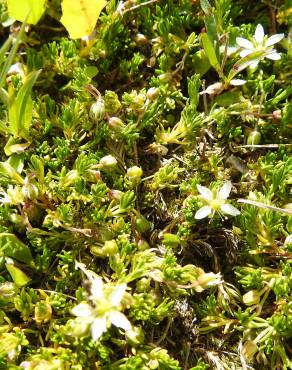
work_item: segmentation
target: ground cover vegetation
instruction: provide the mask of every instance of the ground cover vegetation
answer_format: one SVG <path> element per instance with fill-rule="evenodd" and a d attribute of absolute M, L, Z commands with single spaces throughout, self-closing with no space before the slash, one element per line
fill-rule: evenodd
<path fill-rule="evenodd" d="M 0 6 L 0 294 L 0 369 L 76 370 L 87 369 L 122 370 L 291 369 L 292 305 L 292 207 L 290 198 L 292 178 L 291 138 L 292 94 L 291 1 L 206 0 L 94 1 L 1 1 Z"/>

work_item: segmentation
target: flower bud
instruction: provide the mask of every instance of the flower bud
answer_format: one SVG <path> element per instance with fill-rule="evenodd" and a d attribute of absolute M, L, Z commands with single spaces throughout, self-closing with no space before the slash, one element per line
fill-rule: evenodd
<path fill-rule="evenodd" d="M 277 110 L 273 111 L 272 115 L 274 120 L 276 121 L 280 121 L 281 119 L 282 113 L 281 115 L 281 110 Z"/>
<path fill-rule="evenodd" d="M 242 300 L 243 298 L 243 303 L 248 306 L 255 305 L 259 303 L 260 301 L 260 295 L 258 291 L 256 290 L 251 290 L 249 291 L 243 295 Z"/>
<path fill-rule="evenodd" d="M 247 142 L 248 145 L 255 145 L 259 144 L 261 138 L 261 134 L 257 131 L 255 130 L 253 131 L 248 135 Z"/>
<path fill-rule="evenodd" d="M 43 322 L 47 322 L 51 319 L 52 313 L 52 309 L 50 304 L 46 301 L 38 301 L 35 307 L 35 313 L 34 317 L 37 324 L 41 324 Z"/>
<path fill-rule="evenodd" d="M 26 183 L 22 188 L 22 192 L 25 198 L 27 198 L 31 200 L 36 199 L 38 197 L 39 193 L 37 186 L 33 184 L 30 183 Z"/>
<path fill-rule="evenodd" d="M 13 283 L 9 282 L 5 282 L 1 284 L 0 285 L 0 295 L 1 299 L 7 299 L 12 298 L 15 294 L 15 287 Z"/>
<path fill-rule="evenodd" d="M 102 59 L 106 59 L 107 55 L 107 54 L 106 50 L 103 50 L 103 49 L 99 51 L 99 57 Z"/>
<path fill-rule="evenodd" d="M 133 182 L 139 182 L 143 173 L 143 171 L 140 167 L 136 166 L 132 166 L 134 167 L 130 167 L 127 171 L 127 177 Z"/>
<path fill-rule="evenodd" d="M 110 240 L 105 242 L 103 247 L 102 248 L 103 251 L 106 256 L 111 256 L 117 254 L 119 250 L 118 247 L 117 243 L 113 240 Z"/>
<path fill-rule="evenodd" d="M 168 247 L 173 248 L 175 248 L 179 246 L 180 244 L 180 240 L 179 236 L 178 236 L 174 234 L 169 233 L 165 233 L 163 236 L 163 244 Z"/>
<path fill-rule="evenodd" d="M 91 119 L 95 122 L 97 123 L 101 121 L 104 118 L 105 114 L 105 105 L 103 99 L 99 98 L 96 102 L 92 104 L 89 114 Z"/>
<path fill-rule="evenodd" d="M 110 129 L 116 130 L 120 131 L 124 126 L 124 125 L 123 121 L 120 118 L 116 117 L 111 117 L 108 122 L 109 124 Z"/>
<path fill-rule="evenodd" d="M 152 87 L 148 89 L 146 93 L 146 97 L 151 101 L 155 100 L 159 95 L 160 92 L 158 88 Z"/>
<path fill-rule="evenodd" d="M 258 351 L 258 348 L 255 342 L 253 341 L 246 341 L 243 345 L 242 350 L 241 348 L 241 353 L 245 359 L 251 360 L 256 352 Z"/>
<path fill-rule="evenodd" d="M 135 41 L 138 46 L 142 46 L 147 44 L 148 42 L 148 40 L 146 36 L 140 33 L 135 36 Z"/>
<path fill-rule="evenodd" d="M 152 223 L 147 220 L 144 216 L 140 215 L 139 214 L 136 218 L 135 222 L 136 224 L 136 228 L 138 232 L 143 233 L 151 229 L 152 227 Z"/>
<path fill-rule="evenodd" d="M 158 79 L 162 82 L 169 82 L 171 80 L 172 76 L 172 74 L 168 72 L 166 73 L 164 73 L 158 76 Z"/>
<path fill-rule="evenodd" d="M 116 166 L 117 165 L 117 161 L 116 158 L 111 155 L 108 155 L 101 158 L 99 163 L 101 167 L 105 169 L 110 168 L 112 168 Z"/>
<path fill-rule="evenodd" d="M 143 293 L 149 291 L 151 287 L 150 284 L 151 280 L 145 277 L 143 278 L 141 278 L 136 284 L 136 288 L 139 293 Z"/>
<path fill-rule="evenodd" d="M 83 317 L 78 317 L 75 319 L 68 320 L 65 326 L 65 330 L 67 334 L 73 337 L 82 337 L 86 335 L 87 335 L 89 328 L 90 322 Z"/>
<path fill-rule="evenodd" d="M 220 280 L 220 275 L 209 272 L 211 273 L 202 273 L 197 279 L 197 281 L 199 285 L 196 291 L 200 292 L 212 286 L 219 284 Z"/>
<path fill-rule="evenodd" d="M 111 189 L 109 192 L 109 198 L 117 201 L 120 201 L 121 198 L 124 193 L 123 192 L 119 190 Z"/>
<path fill-rule="evenodd" d="M 144 341 L 144 333 L 141 327 L 134 327 L 129 330 L 126 331 L 125 336 L 127 341 L 130 345 L 134 347 L 139 345 L 143 343 Z"/>
<path fill-rule="evenodd" d="M 106 111 L 109 115 L 113 115 L 121 109 L 121 103 L 120 103 L 118 95 L 115 92 L 111 91 L 106 91 L 104 97 L 105 107 Z"/>
<path fill-rule="evenodd" d="M 149 249 L 150 247 L 147 241 L 146 241 L 142 239 L 140 241 L 139 239 L 138 245 L 138 249 L 139 251 L 143 251 Z"/>

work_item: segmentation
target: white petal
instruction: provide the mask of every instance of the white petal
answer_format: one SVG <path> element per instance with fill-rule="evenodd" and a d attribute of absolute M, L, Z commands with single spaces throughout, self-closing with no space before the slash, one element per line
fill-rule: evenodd
<path fill-rule="evenodd" d="M 223 199 L 223 200 L 227 199 L 231 191 L 232 185 L 230 181 L 226 181 L 220 189 L 219 189 L 218 193 L 218 197 L 219 199 Z"/>
<path fill-rule="evenodd" d="M 71 311 L 75 316 L 83 317 L 87 317 L 91 315 L 92 313 L 92 307 L 86 303 L 80 303 L 80 304 L 74 307 Z"/>
<path fill-rule="evenodd" d="M 103 290 L 103 282 L 101 278 L 99 277 L 97 277 L 92 280 L 91 289 L 91 298 L 98 300 L 103 298 L 104 297 Z"/>
<path fill-rule="evenodd" d="M 109 299 L 112 305 L 115 306 L 119 305 L 125 293 L 127 286 L 126 284 L 122 284 L 117 286 L 116 286 L 111 294 L 110 293 Z"/>
<path fill-rule="evenodd" d="M 284 38 L 284 34 L 275 34 L 268 38 L 267 42 L 265 44 L 266 47 L 271 46 L 277 43 L 283 39 Z"/>
<path fill-rule="evenodd" d="M 254 48 L 252 43 L 248 40 L 244 38 L 240 37 L 237 37 L 236 39 L 236 43 L 241 47 L 245 49 L 250 49 L 252 50 Z"/>
<path fill-rule="evenodd" d="M 202 219 L 206 217 L 212 213 L 212 210 L 210 206 L 205 206 L 201 208 L 196 212 L 195 217 L 195 219 Z"/>
<path fill-rule="evenodd" d="M 111 323 L 117 327 L 124 329 L 126 331 L 131 329 L 131 324 L 124 314 L 118 311 L 111 311 L 109 315 L 109 320 L 110 318 Z"/>
<path fill-rule="evenodd" d="M 254 51 L 252 50 L 245 49 L 241 51 L 239 55 L 240 55 L 241 58 L 243 58 L 249 55 Z"/>
<path fill-rule="evenodd" d="M 233 79 L 230 81 L 230 85 L 235 86 L 240 86 L 246 83 L 246 81 L 241 79 Z"/>
<path fill-rule="evenodd" d="M 264 30 L 262 26 L 263 25 L 258 24 L 255 31 L 254 37 L 257 43 L 257 44 L 262 45 L 264 40 Z"/>
<path fill-rule="evenodd" d="M 204 186 L 198 185 L 197 184 L 197 189 L 204 199 L 208 200 L 212 200 L 213 198 L 213 194 L 211 190 Z"/>
<path fill-rule="evenodd" d="M 98 340 L 103 333 L 107 331 L 106 320 L 105 316 L 101 318 L 96 318 L 93 322 L 91 326 L 91 334 L 93 341 L 94 341 Z"/>
<path fill-rule="evenodd" d="M 230 204 L 224 204 L 220 207 L 223 212 L 230 215 L 235 216 L 239 215 L 240 213 L 240 211 L 236 208 Z"/>
<path fill-rule="evenodd" d="M 281 54 L 275 51 L 273 52 L 272 52 L 266 55 L 266 58 L 272 60 L 277 61 L 275 60 L 280 60 L 281 58 Z"/>

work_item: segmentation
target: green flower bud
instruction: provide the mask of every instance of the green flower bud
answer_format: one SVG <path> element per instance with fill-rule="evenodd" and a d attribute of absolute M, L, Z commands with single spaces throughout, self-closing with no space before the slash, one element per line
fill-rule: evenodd
<path fill-rule="evenodd" d="M 131 329 L 126 331 L 125 336 L 127 341 L 131 346 L 135 347 L 143 343 L 144 341 L 144 333 L 141 327 L 134 327 Z"/>
<path fill-rule="evenodd" d="M 143 251 L 149 249 L 150 247 L 147 241 L 143 240 L 139 240 L 138 245 L 138 249 L 139 251 Z"/>
<path fill-rule="evenodd" d="M 152 227 L 152 223 L 147 220 L 144 216 L 140 215 L 136 216 L 136 221 L 135 219 L 136 224 L 136 228 L 138 232 L 143 233 L 151 229 Z"/>
<path fill-rule="evenodd" d="M 132 166 L 134 167 L 130 167 L 127 171 L 127 177 L 133 182 L 139 182 L 142 176 L 143 172 L 143 171 L 140 167 L 136 166 Z"/>
<path fill-rule="evenodd" d="M 37 324 L 41 324 L 43 322 L 47 322 L 51 319 L 52 313 L 52 309 L 50 304 L 46 301 L 38 301 L 35 307 L 35 313 L 34 318 Z"/>
<path fill-rule="evenodd" d="M 247 145 L 255 145 L 259 144 L 261 138 L 261 134 L 258 131 L 254 130 L 256 131 L 252 131 L 248 136 L 247 141 Z"/>
<path fill-rule="evenodd" d="M 117 243 L 113 240 L 109 240 L 111 241 L 106 241 L 102 249 L 106 256 L 111 256 L 117 254 L 119 251 Z"/>
<path fill-rule="evenodd" d="M 96 102 L 92 104 L 89 114 L 91 119 L 95 122 L 97 123 L 101 121 L 104 118 L 105 114 L 105 105 L 103 99 L 99 98 Z"/>
<path fill-rule="evenodd" d="M 91 253 L 95 256 L 101 258 L 105 258 L 106 256 L 104 252 L 102 247 L 98 246 L 91 246 L 90 249 Z"/>
<path fill-rule="evenodd" d="M 121 108 L 121 104 L 119 100 L 118 96 L 115 92 L 111 91 L 106 91 L 104 97 L 105 107 L 106 111 L 109 115 L 113 115 L 117 113 Z"/>
<path fill-rule="evenodd" d="M 139 293 L 141 293 L 149 291 L 151 288 L 150 282 L 151 282 L 149 278 L 143 277 L 145 278 L 141 278 L 136 284 L 136 288 Z"/>
<path fill-rule="evenodd" d="M 168 72 L 169 73 L 164 73 L 158 76 L 159 80 L 162 82 L 169 82 L 171 80 L 172 76 L 172 74 Z"/>
<path fill-rule="evenodd" d="M 176 235 L 169 233 L 165 233 L 163 236 L 163 244 L 168 247 L 173 248 L 175 248 L 179 246 L 180 242 L 180 238 Z"/>

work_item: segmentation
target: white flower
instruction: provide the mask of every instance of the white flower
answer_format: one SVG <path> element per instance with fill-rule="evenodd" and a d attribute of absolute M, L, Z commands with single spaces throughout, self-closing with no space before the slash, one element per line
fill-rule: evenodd
<path fill-rule="evenodd" d="M 196 185 L 202 199 L 208 204 L 198 210 L 195 215 L 195 219 L 202 219 L 208 216 L 213 216 L 216 211 L 218 211 L 232 216 L 236 216 L 240 214 L 239 210 L 230 204 L 226 202 L 231 190 L 232 185 L 230 181 L 226 181 L 223 185 L 219 190 L 215 192 L 210 190 L 206 187 L 200 185 Z"/>
<path fill-rule="evenodd" d="M 242 48 L 242 50 L 239 55 L 243 58 L 254 52 L 259 51 L 265 51 L 269 53 L 265 57 L 272 60 L 279 60 L 282 56 L 272 47 L 277 43 L 283 39 L 284 34 L 276 34 L 269 37 L 265 36 L 264 31 L 262 25 L 258 24 L 256 28 L 254 36 L 252 40 L 250 41 L 246 39 L 241 37 L 237 37 L 236 40 L 237 44 Z M 256 61 L 250 65 L 251 69 L 255 69 L 260 61 Z"/>
<path fill-rule="evenodd" d="M 114 286 L 108 284 L 104 285 L 103 281 L 99 276 L 88 270 L 86 270 L 86 274 L 91 283 L 90 298 L 94 305 L 91 305 L 86 302 L 82 302 L 72 309 L 71 312 L 76 316 L 84 319 L 84 324 L 90 326 L 91 336 L 94 341 L 98 340 L 105 331 L 112 325 L 127 331 L 131 329 L 131 324 L 124 314 L 120 312 L 122 308 L 121 302 L 127 288 L 126 284 L 122 284 Z M 83 264 L 77 264 L 85 273 Z"/>

